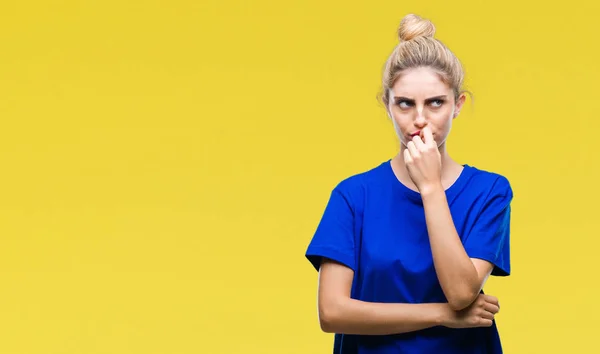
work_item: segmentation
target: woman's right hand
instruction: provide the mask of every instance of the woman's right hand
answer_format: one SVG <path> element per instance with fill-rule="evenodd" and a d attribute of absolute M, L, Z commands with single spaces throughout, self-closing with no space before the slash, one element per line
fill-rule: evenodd
<path fill-rule="evenodd" d="M 476 300 L 468 307 L 460 311 L 454 311 L 448 305 L 446 318 L 444 326 L 451 328 L 463 328 L 488 327 L 492 326 L 495 314 L 499 312 L 499 304 L 498 299 L 492 296 L 484 294 L 480 294 Z"/>

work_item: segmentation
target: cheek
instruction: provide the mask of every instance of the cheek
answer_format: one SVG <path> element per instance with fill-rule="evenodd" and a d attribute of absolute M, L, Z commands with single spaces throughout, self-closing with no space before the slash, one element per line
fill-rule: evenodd
<path fill-rule="evenodd" d="M 436 112 L 435 116 L 431 117 L 430 123 L 439 134 L 445 134 L 449 131 L 453 121 L 451 112 Z"/>
<path fill-rule="evenodd" d="M 448 109 L 446 109 L 435 112 L 433 118 L 439 123 L 435 124 L 439 126 L 444 126 L 451 125 L 454 116 L 454 112 L 452 108 Z"/>
<path fill-rule="evenodd" d="M 394 114 L 392 117 L 392 122 L 396 131 L 399 133 L 406 129 L 408 123 L 409 124 L 411 120 L 406 118 L 408 117 L 399 114 Z"/>
<path fill-rule="evenodd" d="M 397 117 L 398 116 L 393 116 L 391 120 L 398 139 L 404 144 L 406 143 L 404 136 L 404 133 L 402 128 L 403 126 L 402 120 Z"/>
<path fill-rule="evenodd" d="M 392 114 L 392 119 L 396 125 L 401 126 L 401 127 L 405 126 L 412 121 L 412 119 L 409 114 L 410 113 L 404 112 L 402 112 L 398 110 L 394 110 L 390 113 Z"/>
<path fill-rule="evenodd" d="M 441 137 L 439 138 L 445 138 L 449 133 L 451 129 L 453 120 L 451 115 L 450 115 L 441 120 L 438 126 L 438 129 L 440 129 Z"/>

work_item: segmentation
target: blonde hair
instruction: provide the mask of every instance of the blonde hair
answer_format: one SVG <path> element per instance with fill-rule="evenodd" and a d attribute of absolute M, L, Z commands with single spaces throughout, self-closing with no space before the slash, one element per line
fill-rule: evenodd
<path fill-rule="evenodd" d="M 382 81 L 382 91 L 379 97 L 385 105 L 389 105 L 389 92 L 398 78 L 404 70 L 421 67 L 428 67 L 435 71 L 443 82 L 453 89 L 456 99 L 464 92 L 463 87 L 464 73 L 462 65 L 456 56 L 440 41 L 434 38 L 436 29 L 432 22 L 413 14 L 408 14 L 401 20 L 398 30 L 399 43 L 388 58 L 385 64 Z"/>

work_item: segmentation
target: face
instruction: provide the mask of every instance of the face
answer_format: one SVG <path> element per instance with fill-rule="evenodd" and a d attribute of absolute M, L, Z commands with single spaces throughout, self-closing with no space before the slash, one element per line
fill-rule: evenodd
<path fill-rule="evenodd" d="M 432 132 L 438 147 L 443 146 L 450 131 L 452 121 L 458 114 L 466 97 L 462 95 L 456 100 L 452 89 L 441 80 L 437 73 L 428 68 L 418 68 L 405 71 L 396 81 L 389 93 L 389 103 L 387 109 L 403 148 L 416 135 L 423 137 L 421 132 L 425 126 L 429 126 Z"/>

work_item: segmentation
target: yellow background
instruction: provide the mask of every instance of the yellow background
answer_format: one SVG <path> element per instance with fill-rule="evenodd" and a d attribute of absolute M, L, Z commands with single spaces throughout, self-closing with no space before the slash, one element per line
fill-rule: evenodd
<path fill-rule="evenodd" d="M 512 277 L 491 280 L 485 290 L 499 297 L 502 307 L 498 322 L 506 353 L 599 353 L 598 219 L 599 144 L 597 18 L 600 8 L 597 2 L 579 0 L 551 7 L 547 2 L 419 1 L 164 1 L 64 1 L 4 1 L 0 7 L 0 290 L 0 354 L 179 353 L 331 353 L 332 335 L 320 332 L 316 315 L 316 273 L 303 256 L 333 186 L 345 177 L 374 166 L 396 154 L 397 144 L 393 130 L 376 98 L 383 63 L 397 41 L 395 32 L 402 16 L 411 11 L 435 21 L 439 37 L 462 59 L 467 72 L 467 86 L 475 95 L 456 122 L 448 146 L 457 160 L 507 175 L 515 190 L 512 233 Z"/>

